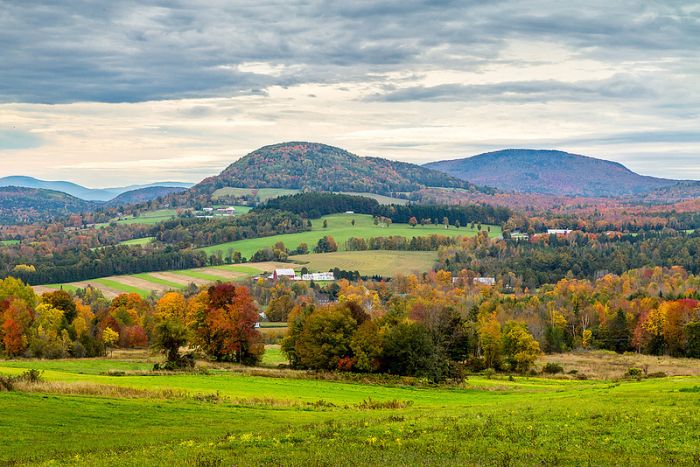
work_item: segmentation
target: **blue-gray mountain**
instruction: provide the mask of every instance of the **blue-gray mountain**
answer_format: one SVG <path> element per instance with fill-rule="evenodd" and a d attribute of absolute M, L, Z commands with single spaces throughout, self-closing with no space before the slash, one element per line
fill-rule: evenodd
<path fill-rule="evenodd" d="M 0 178 L 0 187 L 14 186 L 28 188 L 44 189 L 48 190 L 59 191 L 84 200 L 97 201 L 109 201 L 122 194 L 131 191 L 152 187 L 169 187 L 188 188 L 192 186 L 192 183 L 174 182 L 159 182 L 141 185 L 136 185 L 99 189 L 88 188 L 71 182 L 63 181 L 47 181 L 25 176 L 9 176 Z"/>
<path fill-rule="evenodd" d="M 432 162 L 424 166 L 476 184 L 490 186 L 506 191 L 555 195 L 567 195 L 605 197 L 646 194 L 660 189 L 678 185 L 679 181 L 639 175 L 619 163 L 555 150 L 507 149 L 460 159 Z"/>

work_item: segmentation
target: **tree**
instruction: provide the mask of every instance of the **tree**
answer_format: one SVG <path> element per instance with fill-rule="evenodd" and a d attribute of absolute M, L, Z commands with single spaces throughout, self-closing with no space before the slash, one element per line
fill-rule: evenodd
<path fill-rule="evenodd" d="M 297 357 L 299 366 L 303 368 L 332 370 L 337 368 L 340 360 L 347 357 L 352 357 L 351 344 L 351 338 L 357 328 L 357 323 L 353 318 L 349 309 L 341 305 L 330 305 L 316 309 L 305 318 L 301 331 L 296 339 L 294 350 Z"/>
<path fill-rule="evenodd" d="M 188 341 L 188 333 L 187 329 L 182 322 L 174 319 L 168 319 L 161 322 L 156 326 L 153 344 L 154 348 L 163 352 L 166 356 L 168 363 L 174 364 L 177 367 L 181 366 L 181 359 L 179 351 L 180 347 L 186 345 Z"/>
<path fill-rule="evenodd" d="M 328 223 L 326 219 L 324 219 L 323 222 L 323 227 L 325 230 L 328 226 Z"/>
<path fill-rule="evenodd" d="M 337 244 L 335 240 L 332 236 L 328 235 L 329 236 L 325 236 L 318 241 L 317 245 L 314 250 L 317 253 L 337 252 L 338 248 Z"/>
<path fill-rule="evenodd" d="M 65 290 L 56 290 L 56 291 L 44 293 L 41 297 L 41 301 L 56 309 L 63 311 L 65 320 L 69 324 L 71 324 L 76 315 L 76 305 L 72 297 Z"/>
<path fill-rule="evenodd" d="M 449 363 L 439 355 L 427 328 L 419 323 L 403 322 L 386 330 L 383 344 L 384 350 L 383 358 L 386 371 L 393 374 L 413 376 L 423 376 L 428 377 L 435 381 L 439 381 L 449 373 Z"/>
<path fill-rule="evenodd" d="M 113 348 L 119 340 L 119 333 L 115 331 L 112 328 L 108 327 L 103 330 L 101 339 L 106 348 L 110 349 L 110 357 Z"/>
<path fill-rule="evenodd" d="M 351 220 L 351 224 L 354 228 L 356 222 L 354 218 Z"/>
<path fill-rule="evenodd" d="M 510 321 L 505 324 L 503 331 L 503 353 L 506 361 L 510 364 L 511 368 L 521 373 L 524 373 L 530 370 L 541 353 L 539 343 L 532 337 L 524 323 Z"/>
<path fill-rule="evenodd" d="M 359 371 L 371 372 L 378 371 L 381 367 L 381 363 L 383 352 L 383 337 L 378 326 L 373 322 L 369 320 L 361 324 L 351 339 L 351 349 L 355 357 L 355 369 Z"/>
<path fill-rule="evenodd" d="M 215 359 L 232 361 L 245 364 L 256 364 L 264 352 L 264 347 L 261 342 L 262 337 L 255 327 L 259 319 L 258 311 L 247 287 L 230 284 L 219 284 L 208 289 L 206 295 L 201 296 L 200 300 L 204 299 L 206 308 L 195 305 L 190 311 L 190 317 L 194 334 L 194 343 L 199 346 L 202 350 Z"/>
<path fill-rule="evenodd" d="M 187 303 L 185 298 L 181 293 L 175 292 L 169 292 L 161 297 L 156 304 L 155 311 L 155 317 L 157 320 L 166 321 L 172 320 L 184 324 L 187 312 Z"/>
<path fill-rule="evenodd" d="M 295 305 L 294 301 L 288 293 L 284 293 L 270 300 L 268 307 L 265 313 L 268 319 L 273 322 L 286 322 L 289 314 Z"/>
<path fill-rule="evenodd" d="M 501 327 L 494 312 L 485 317 L 480 320 L 479 333 L 480 344 L 485 361 L 486 366 L 489 368 L 499 369 L 501 364 L 502 352 L 502 338 Z"/>
<path fill-rule="evenodd" d="M 409 220 L 408 222 L 411 227 L 414 228 L 415 228 L 418 222 L 415 216 L 412 216 Z"/>

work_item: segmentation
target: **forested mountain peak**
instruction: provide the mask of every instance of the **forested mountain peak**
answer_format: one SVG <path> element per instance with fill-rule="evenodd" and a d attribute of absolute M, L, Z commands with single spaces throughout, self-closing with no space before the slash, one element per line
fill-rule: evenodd
<path fill-rule="evenodd" d="M 507 149 L 481 154 L 466 158 L 428 163 L 425 166 L 471 182 L 519 192 L 561 195 L 608 196 L 632 195 L 646 193 L 661 187 L 677 184 L 677 181 L 640 175 L 630 170 L 620 163 L 556 150 Z"/>
<path fill-rule="evenodd" d="M 199 193 L 210 193 L 222 187 L 271 188 L 306 189 L 321 191 L 344 191 L 386 194 L 414 191 L 427 186 L 474 189 L 473 184 L 427 168 L 412 164 L 375 157 L 360 157 L 343 149 L 319 143 L 301 142 L 288 142 L 261 147 L 233 163 L 218 176 L 207 178 L 194 188 Z"/>

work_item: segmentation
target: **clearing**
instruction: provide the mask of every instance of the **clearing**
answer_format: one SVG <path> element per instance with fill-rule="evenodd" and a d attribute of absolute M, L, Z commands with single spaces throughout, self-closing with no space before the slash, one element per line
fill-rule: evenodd
<path fill-rule="evenodd" d="M 432 386 L 413 379 L 282 370 L 206 364 L 207 373 L 160 374 L 149 371 L 155 358 L 115 351 L 116 358 L 47 361 L 25 360 L 0 361 L 0 374 L 16 375 L 32 367 L 44 371 L 45 382 L 23 384 L 0 396 L 0 426 L 4 436 L 0 448 L 0 463 L 12 464 L 93 465 L 543 465 L 697 465 L 700 461 L 700 376 L 628 380 L 580 380 L 534 377 L 472 376 L 462 384 Z M 270 366 L 284 359 L 273 346 L 268 362 Z"/>
<path fill-rule="evenodd" d="M 359 251 L 312 254 L 292 256 L 288 259 L 307 267 L 310 271 L 328 271 L 336 267 L 342 270 L 351 271 L 356 271 L 365 276 L 374 276 L 391 277 L 398 273 L 406 274 L 413 273 L 421 273 L 432 269 L 437 259 L 437 253 L 432 251 L 401 251 L 370 250 L 366 251 Z"/>
<path fill-rule="evenodd" d="M 277 242 L 283 242 L 288 249 L 295 249 L 301 243 L 306 243 L 310 251 L 315 247 L 319 239 L 330 234 L 336 241 L 341 251 L 345 249 L 345 242 L 352 237 L 363 238 L 395 236 L 412 237 L 427 236 L 433 234 L 452 236 L 475 236 L 478 232 L 477 228 L 462 227 L 458 229 L 452 226 L 446 230 L 444 226 L 429 225 L 412 227 L 408 224 L 374 225 L 372 215 L 358 214 L 335 214 L 312 220 L 312 231 L 242 240 L 201 248 L 209 255 L 221 254 L 225 256 L 234 251 L 239 251 L 243 257 L 250 258 L 259 250 L 271 247 Z M 501 237 L 501 230 L 499 226 L 491 226 L 483 225 L 482 230 L 490 229 L 490 237 Z M 322 227 L 325 220 L 327 227 Z M 355 219 L 355 226 L 351 224 Z"/>

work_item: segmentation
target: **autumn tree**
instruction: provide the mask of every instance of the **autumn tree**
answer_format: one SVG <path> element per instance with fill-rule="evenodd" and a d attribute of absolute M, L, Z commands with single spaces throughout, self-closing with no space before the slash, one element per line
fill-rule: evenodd
<path fill-rule="evenodd" d="M 264 352 L 264 347 L 261 342 L 262 337 L 255 326 L 259 318 L 258 310 L 249 292 L 248 288 L 231 284 L 220 284 L 209 288 L 206 294 L 201 297 L 207 300 L 206 307 L 196 307 L 190 316 L 194 332 L 194 343 L 210 356 L 218 360 L 224 360 L 247 364 L 256 364 Z"/>
<path fill-rule="evenodd" d="M 502 337 L 503 345 L 503 354 L 506 361 L 512 369 L 521 373 L 525 373 L 533 367 L 536 360 L 541 354 L 539 343 L 535 340 L 529 332 L 525 324 L 513 321 L 509 321 L 504 325 Z"/>

